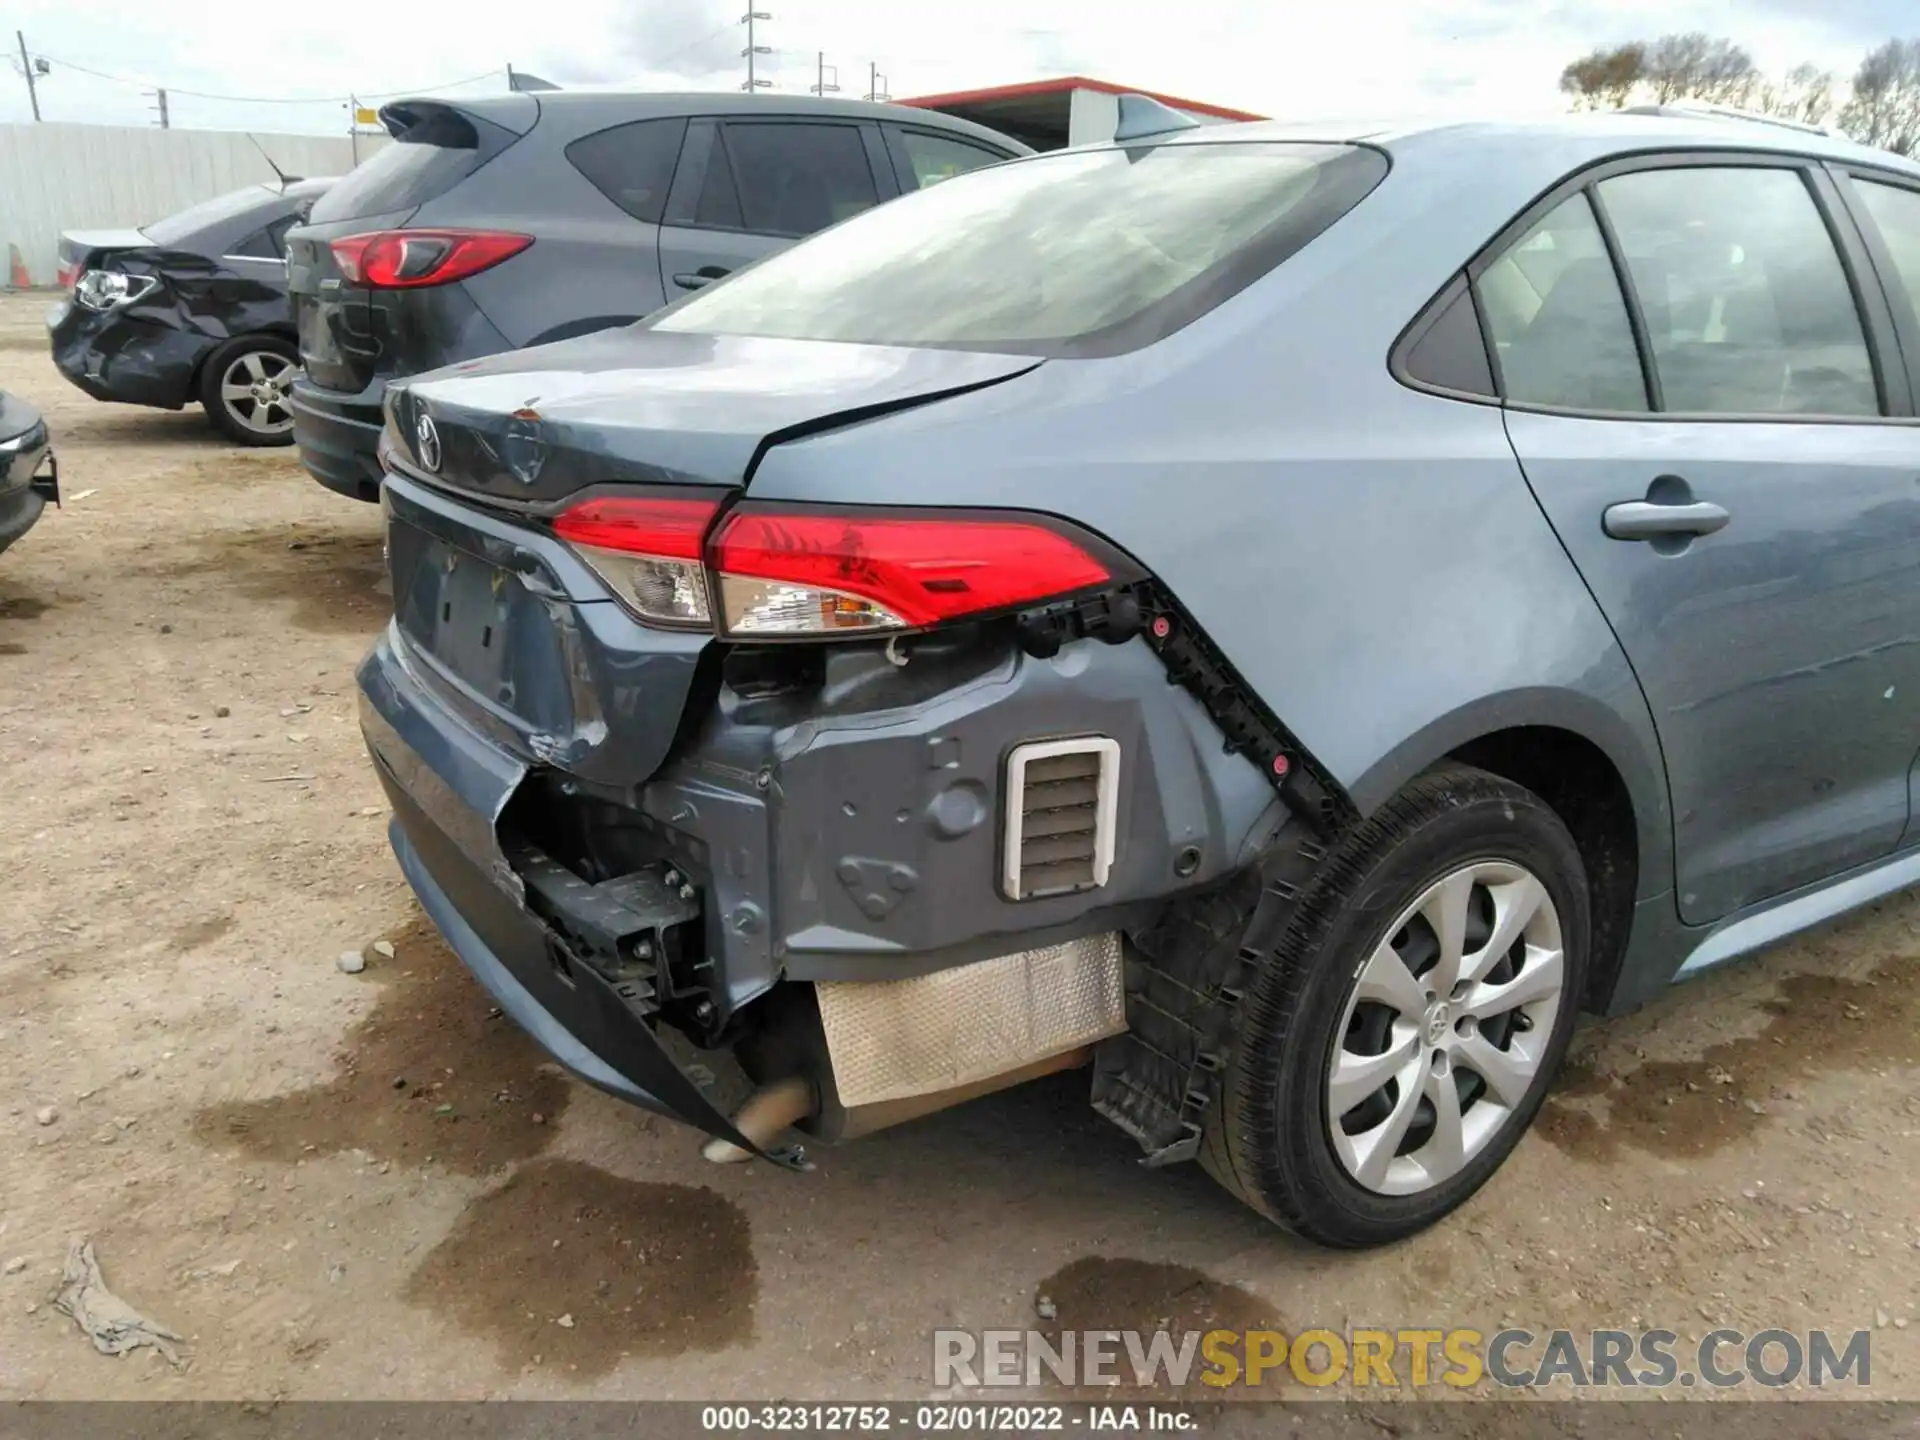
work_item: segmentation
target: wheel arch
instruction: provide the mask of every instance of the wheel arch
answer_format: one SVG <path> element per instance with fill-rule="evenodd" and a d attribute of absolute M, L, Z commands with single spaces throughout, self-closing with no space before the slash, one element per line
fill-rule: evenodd
<path fill-rule="evenodd" d="M 205 370 L 212 357 L 234 341 L 244 339 L 254 335 L 269 335 L 293 345 L 296 351 L 295 362 L 298 367 L 298 332 L 291 323 L 271 323 L 246 329 L 220 337 L 207 337 L 208 342 L 195 358 L 187 381 L 187 393 L 190 398 L 199 396 Z"/>
<path fill-rule="evenodd" d="M 1627 951 L 1636 903 L 1672 889 L 1671 825 L 1664 767 L 1643 703 L 1636 718 L 1586 693 L 1544 688 L 1493 695 L 1433 722 L 1387 755 L 1350 788 L 1357 805 L 1367 814 L 1432 766 L 1450 761 L 1474 765 L 1530 789 L 1552 808 L 1573 835 L 1588 872 L 1594 931 L 1584 1008 L 1606 1010 Z"/>

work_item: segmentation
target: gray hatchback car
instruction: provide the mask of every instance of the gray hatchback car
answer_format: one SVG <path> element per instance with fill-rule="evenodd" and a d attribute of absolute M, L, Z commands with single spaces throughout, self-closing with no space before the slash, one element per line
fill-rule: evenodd
<path fill-rule="evenodd" d="M 1050 1070 L 1089 1065 L 1092 1102 L 1160 1164 L 1193 1158 L 1266 1217 L 1332 1246 L 1386 1243 L 1446 1215 L 1488 1179 L 1533 1119 L 1581 1012 L 1617 1013 L 1696 973 L 1920 879 L 1912 784 L 1920 733 L 1920 166 L 1805 130 L 1706 115 L 1626 114 L 1371 132 L 1259 125 L 1157 131 L 979 171 L 847 222 L 628 329 L 422 376 L 389 396 L 385 497 L 395 617 L 360 670 L 364 734 L 395 811 L 390 838 L 425 909 L 497 1002 L 586 1080 L 707 1132 L 710 1157 L 797 1160 L 789 1131 L 836 1141 Z M 661 1043 L 664 1029 L 736 1056 L 760 1088 L 728 1114 Z"/>
<path fill-rule="evenodd" d="M 324 485 L 357 499 L 377 500 L 380 480 L 376 451 L 386 384 L 464 360 L 619 326 L 851 214 L 955 174 L 1029 152 L 1025 145 L 964 119 L 905 107 L 802 96 L 579 92 L 395 101 L 379 112 L 393 141 L 352 171 L 289 237 L 287 272 L 304 370 L 291 389 L 292 427 L 304 466 Z"/>

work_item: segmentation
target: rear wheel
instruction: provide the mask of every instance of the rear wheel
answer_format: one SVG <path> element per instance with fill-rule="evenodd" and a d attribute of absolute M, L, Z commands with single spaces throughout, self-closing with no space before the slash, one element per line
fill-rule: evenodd
<path fill-rule="evenodd" d="M 1266 958 L 1243 1002 L 1235 1055 L 1208 1123 L 1202 1163 L 1222 1184 L 1278 1223 L 1322 1244 L 1352 1247 L 1391 1243 L 1433 1223 L 1463 1203 L 1492 1175 L 1531 1122 L 1563 1057 L 1577 1016 L 1589 940 L 1588 889 L 1579 851 L 1559 818 L 1534 794 L 1486 772 L 1453 766 L 1419 779 L 1356 829 L 1327 864 L 1325 887 L 1304 899 L 1288 933 Z"/>
<path fill-rule="evenodd" d="M 247 446 L 287 445 L 293 441 L 293 420 L 288 398 L 299 365 L 297 348 L 291 341 L 268 333 L 236 337 L 211 354 L 200 373 L 200 399 L 213 426 L 229 439 Z"/>

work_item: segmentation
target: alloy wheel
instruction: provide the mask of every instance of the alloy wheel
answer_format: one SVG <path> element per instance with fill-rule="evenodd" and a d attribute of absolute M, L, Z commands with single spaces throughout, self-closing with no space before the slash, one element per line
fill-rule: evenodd
<path fill-rule="evenodd" d="M 284 435 L 292 429 L 293 419 L 288 402 L 288 394 L 296 372 L 296 365 L 286 357 L 271 351 L 250 351 L 234 357 L 222 376 L 219 393 L 222 405 L 240 427 L 263 436 Z"/>
<path fill-rule="evenodd" d="M 1326 1082 L 1326 1113 L 1334 1149 L 1347 1173 L 1363 1187 L 1385 1195 L 1414 1195 L 1456 1176 L 1493 1138 L 1538 1082 L 1563 997 L 1565 961 L 1560 918 L 1542 881 L 1517 863 L 1483 860 L 1460 867 L 1430 885 L 1403 911 L 1360 969 L 1343 1015 Z"/>

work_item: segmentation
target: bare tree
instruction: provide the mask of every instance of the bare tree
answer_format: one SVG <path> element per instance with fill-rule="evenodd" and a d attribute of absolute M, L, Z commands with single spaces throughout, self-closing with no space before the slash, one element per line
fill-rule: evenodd
<path fill-rule="evenodd" d="M 1867 54 L 1852 80 L 1852 95 L 1840 114 L 1840 124 L 1854 139 L 1901 154 L 1920 154 L 1920 38 L 1904 41 L 1891 39 Z"/>
<path fill-rule="evenodd" d="M 1825 124 L 1833 115 L 1836 107 L 1835 76 L 1809 63 L 1801 63 L 1777 81 L 1764 80 L 1755 87 L 1751 103 L 1762 112 L 1811 124 Z"/>
<path fill-rule="evenodd" d="M 1664 35 L 1646 47 L 1644 77 L 1658 104 L 1688 99 L 1738 106 L 1750 102 L 1760 76 L 1749 53 L 1730 40 L 1710 37 L 1700 31 Z"/>
<path fill-rule="evenodd" d="M 1616 109 L 1624 106 L 1643 77 L 1646 58 L 1645 47 L 1637 41 L 1617 46 L 1597 48 L 1566 66 L 1559 80 L 1559 89 L 1572 96 L 1577 109 Z"/>

